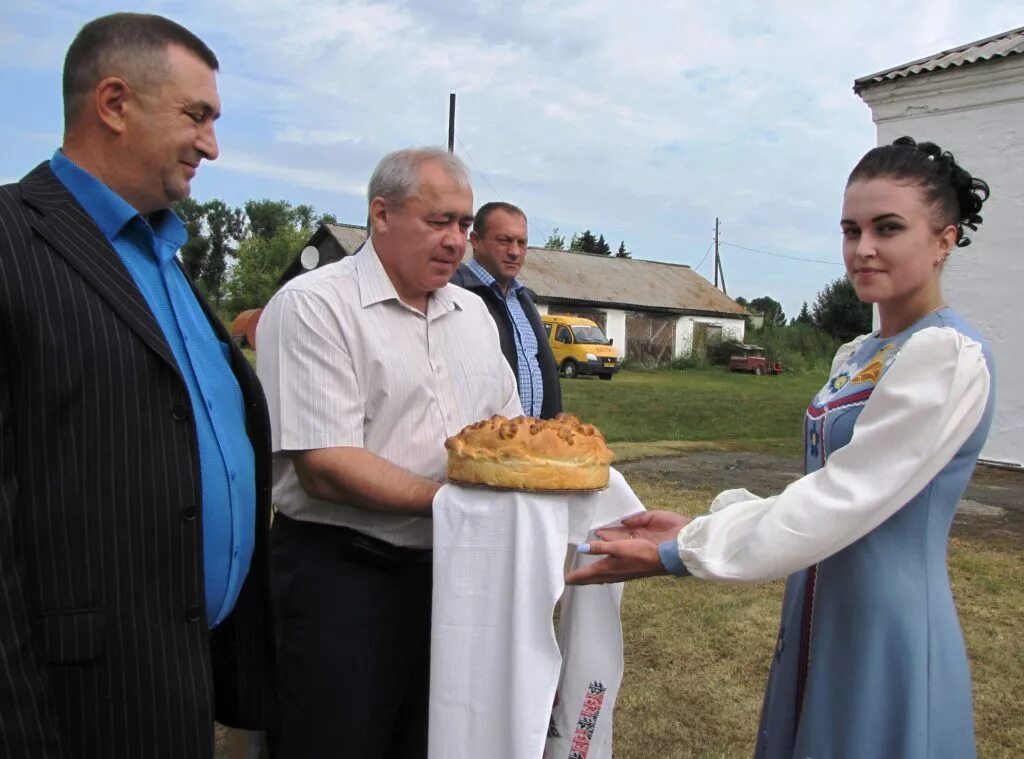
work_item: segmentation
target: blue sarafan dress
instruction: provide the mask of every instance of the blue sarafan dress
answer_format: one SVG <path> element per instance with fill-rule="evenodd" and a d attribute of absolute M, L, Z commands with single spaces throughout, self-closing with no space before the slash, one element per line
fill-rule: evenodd
<path fill-rule="evenodd" d="M 976 756 L 969 667 L 948 577 L 947 540 L 956 507 L 968 483 L 991 423 L 993 390 L 986 342 L 953 310 L 943 307 L 894 337 L 861 337 L 838 352 L 828 383 L 812 400 L 805 418 L 806 475 L 776 497 L 760 499 L 745 491 L 726 491 L 713 502 L 711 513 L 694 521 L 679 533 L 679 553 L 690 574 L 711 579 L 750 581 L 789 575 L 754 755 L 768 759 L 970 758 Z"/>

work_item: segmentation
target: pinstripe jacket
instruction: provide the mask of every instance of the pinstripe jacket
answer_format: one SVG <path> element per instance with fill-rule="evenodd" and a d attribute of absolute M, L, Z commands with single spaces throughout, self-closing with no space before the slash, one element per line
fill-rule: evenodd
<path fill-rule="evenodd" d="M 273 712 L 273 648 L 266 578 L 270 488 L 270 429 L 262 391 L 243 355 L 231 346 L 232 366 L 245 397 L 248 429 L 256 457 L 258 513 L 256 543 L 250 571 L 232 615 L 210 632 L 205 617 L 201 495 L 198 447 L 188 393 L 171 351 L 137 286 L 106 239 L 44 162 L 19 183 L 0 187 L 0 757 L 30 757 L 207 759 L 213 755 L 212 720 L 241 727 L 263 727 Z M 230 345 L 228 335 L 199 296 L 219 337 Z"/>

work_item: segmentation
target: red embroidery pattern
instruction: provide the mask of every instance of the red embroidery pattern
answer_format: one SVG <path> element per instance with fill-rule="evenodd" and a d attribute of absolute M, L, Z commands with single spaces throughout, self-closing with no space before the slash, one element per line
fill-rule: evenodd
<path fill-rule="evenodd" d="M 807 408 L 807 415 L 814 419 L 819 418 L 828 412 L 845 406 L 863 402 L 870 396 L 874 388 L 873 387 L 855 393 L 843 398 L 832 401 L 821 406 L 817 407 L 812 404 Z"/>
<path fill-rule="evenodd" d="M 606 687 L 599 681 L 595 681 L 590 684 L 582 706 L 567 759 L 586 759 L 596 725 L 603 703 Z"/>

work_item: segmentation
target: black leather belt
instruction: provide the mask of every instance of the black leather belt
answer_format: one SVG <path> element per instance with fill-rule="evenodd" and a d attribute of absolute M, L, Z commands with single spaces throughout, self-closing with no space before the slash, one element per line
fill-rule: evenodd
<path fill-rule="evenodd" d="M 338 526 L 327 527 L 335 532 L 338 542 L 344 556 L 352 561 L 382 568 L 398 568 L 412 564 L 432 564 L 432 550 L 396 546 L 382 540 L 364 534 L 349 528 Z"/>

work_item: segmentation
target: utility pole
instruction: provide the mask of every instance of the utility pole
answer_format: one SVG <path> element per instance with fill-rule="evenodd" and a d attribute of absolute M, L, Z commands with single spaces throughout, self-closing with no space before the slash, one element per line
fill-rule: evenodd
<path fill-rule="evenodd" d="M 448 135 L 448 153 L 454 153 L 455 123 L 455 113 L 456 93 L 451 90 L 449 101 L 449 112 Z"/>
<path fill-rule="evenodd" d="M 719 220 L 716 216 L 714 243 L 714 285 L 716 289 L 718 288 L 719 268 L 720 268 L 719 259 Z"/>
<path fill-rule="evenodd" d="M 715 239 L 714 243 L 715 249 L 715 287 L 718 288 L 719 277 L 721 277 L 721 288 L 723 293 L 727 295 L 726 284 L 719 249 L 719 220 L 716 216 Z"/>

